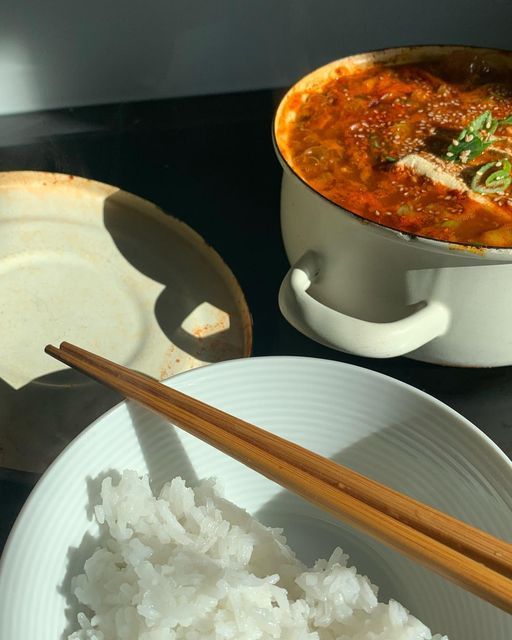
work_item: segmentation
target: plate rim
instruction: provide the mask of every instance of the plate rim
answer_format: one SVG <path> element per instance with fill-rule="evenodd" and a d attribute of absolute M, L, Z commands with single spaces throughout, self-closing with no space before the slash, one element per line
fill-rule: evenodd
<path fill-rule="evenodd" d="M 210 258 L 216 264 L 232 295 L 241 319 L 241 327 L 244 344 L 241 359 L 250 357 L 253 351 L 254 335 L 254 326 L 252 314 L 244 292 L 234 272 L 221 255 L 203 236 L 186 222 L 153 201 L 114 185 L 90 178 L 67 173 L 30 170 L 17 170 L 13 171 L 0 171 L 0 192 L 12 188 L 26 188 L 31 186 L 44 187 L 52 187 L 62 190 L 72 188 L 87 192 L 103 200 L 114 194 L 126 199 L 140 214 L 160 220 L 172 231 L 178 228 L 198 247 L 204 250 Z"/>

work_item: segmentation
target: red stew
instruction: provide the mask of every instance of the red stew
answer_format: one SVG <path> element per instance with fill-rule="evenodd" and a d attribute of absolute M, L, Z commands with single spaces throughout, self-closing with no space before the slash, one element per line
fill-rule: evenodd
<path fill-rule="evenodd" d="M 391 66 L 377 66 L 350 74 L 343 67 L 319 88 L 290 93 L 285 112 L 293 112 L 293 118 L 283 118 L 277 129 L 278 145 L 285 158 L 297 174 L 316 191 L 335 203 L 370 220 L 401 231 L 456 243 L 512 247 L 512 187 L 509 180 L 494 182 L 503 188 L 478 191 L 471 187 L 479 170 L 499 171 L 512 157 L 512 127 L 505 121 L 512 113 L 512 71 L 495 70 L 473 56 L 452 56 L 429 62 Z M 449 156 L 461 130 L 487 110 L 503 123 L 486 148 L 474 158 Z M 419 153 L 439 160 L 442 172 L 457 174 L 458 188 L 408 168 L 404 161 Z"/>

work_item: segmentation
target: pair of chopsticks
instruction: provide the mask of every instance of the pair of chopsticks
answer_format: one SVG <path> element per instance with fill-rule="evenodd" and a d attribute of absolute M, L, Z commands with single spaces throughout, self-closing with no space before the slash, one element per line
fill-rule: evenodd
<path fill-rule="evenodd" d="M 174 424 L 320 507 L 347 523 L 361 530 L 505 611 L 512 613 L 512 545 L 317 454 L 162 384 L 154 379 L 65 342 L 58 348 L 48 344 L 45 351 L 50 355 L 134 400 L 169 420 Z"/>

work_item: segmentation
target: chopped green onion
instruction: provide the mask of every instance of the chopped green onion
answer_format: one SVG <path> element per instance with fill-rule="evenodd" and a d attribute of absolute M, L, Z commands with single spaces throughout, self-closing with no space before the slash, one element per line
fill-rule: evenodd
<path fill-rule="evenodd" d="M 469 131 L 478 132 L 485 126 L 488 130 L 490 127 L 490 123 L 492 123 L 492 115 L 489 109 L 480 115 L 475 118 L 468 126 Z"/>
<path fill-rule="evenodd" d="M 503 193 L 509 187 L 512 182 L 512 177 L 511 172 L 512 166 L 508 158 L 505 158 L 501 161 L 495 161 L 484 164 L 475 174 L 471 183 L 471 188 L 475 191 L 482 194 L 497 193 Z M 493 168 L 494 171 L 490 172 Z"/>
<path fill-rule="evenodd" d="M 491 145 L 494 140 L 493 136 L 497 128 L 501 126 L 512 124 L 512 115 L 500 120 L 494 118 L 490 110 L 487 110 L 471 121 L 468 126 L 463 128 L 456 140 L 455 138 L 447 149 L 446 158 L 452 161 L 458 161 L 465 163 L 477 157 L 482 153 Z"/>

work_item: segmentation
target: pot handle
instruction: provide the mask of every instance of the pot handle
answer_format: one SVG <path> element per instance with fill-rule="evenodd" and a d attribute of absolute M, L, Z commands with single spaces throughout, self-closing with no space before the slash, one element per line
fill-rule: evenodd
<path fill-rule="evenodd" d="M 319 275 L 319 257 L 312 252 L 307 252 L 290 269 L 283 280 L 279 293 L 279 306 L 286 319 L 297 329 L 314 340 L 332 348 L 361 356 L 377 358 L 387 358 L 407 354 L 446 332 L 450 323 L 450 312 L 445 305 L 437 301 L 428 302 L 425 306 L 403 319 L 385 323 L 370 322 L 348 316 L 317 301 L 307 293 L 311 284 Z"/>

